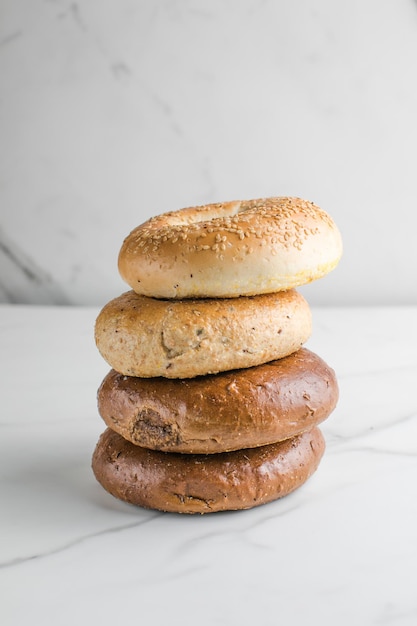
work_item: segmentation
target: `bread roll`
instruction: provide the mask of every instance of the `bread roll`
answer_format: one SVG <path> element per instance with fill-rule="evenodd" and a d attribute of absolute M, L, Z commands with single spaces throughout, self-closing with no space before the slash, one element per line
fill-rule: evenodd
<path fill-rule="evenodd" d="M 124 376 L 113 370 L 105 377 L 98 391 L 98 410 L 107 425 L 126 439 L 137 445 L 158 450 L 186 453 L 217 453 L 242 448 L 257 447 L 289 438 L 311 428 L 327 418 L 335 406 L 338 398 L 338 388 L 334 372 L 323 360 L 309 350 L 303 348 L 289 356 L 260 366 L 190 379 L 170 380 L 159 378 L 148 379 Z"/>
<path fill-rule="evenodd" d="M 274 292 L 294 288 L 324 276 L 336 266 L 342 253 L 342 245 L 339 231 L 330 216 L 312 202 L 289 196 L 262 199 L 221 203 L 183 209 L 156 216 L 134 229 L 125 239 L 119 254 L 118 265 L 121 276 L 137 294 L 161 298 L 231 297 Z"/>
<path fill-rule="evenodd" d="M 219 511 L 246 509 L 270 502 L 288 494 L 304 483 L 317 468 L 325 448 L 324 439 L 316 426 L 310 431 L 283 442 L 263 447 L 211 455 L 185 455 L 149 450 L 132 444 L 110 429 L 106 430 L 101 437 L 93 454 L 92 467 L 97 480 L 110 494 L 129 503 L 163 511 L 183 513 L 209 513 Z"/>
<path fill-rule="evenodd" d="M 101 354 L 113 369 L 128 376 L 148 377 L 187 378 L 234 369 L 250 367 L 286 356 L 299 349 L 311 334 L 311 311 L 305 299 L 295 289 L 285 292 L 230 299 L 189 299 L 178 301 L 160 300 L 138 295 L 131 290 L 106 304 L 96 320 L 95 331 L 96 344 Z"/>

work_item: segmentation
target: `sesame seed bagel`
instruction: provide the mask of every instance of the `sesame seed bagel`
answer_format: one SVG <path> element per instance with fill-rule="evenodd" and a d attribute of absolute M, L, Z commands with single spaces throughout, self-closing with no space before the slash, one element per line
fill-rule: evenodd
<path fill-rule="evenodd" d="M 113 369 L 127 376 L 148 377 L 187 378 L 234 369 L 246 368 L 286 356 L 298 350 L 311 334 L 311 313 L 308 303 L 295 289 L 283 292 L 231 299 L 205 299 L 161 300 L 138 295 L 133 291 L 127 292 L 107 303 L 98 315 L 95 326 L 96 344 L 100 353 Z"/>
<path fill-rule="evenodd" d="M 317 469 L 325 449 L 325 442 L 319 429 L 315 427 L 310 431 L 283 442 L 262 447 L 210 455 L 185 455 L 151 450 L 132 444 L 108 428 L 100 437 L 92 458 L 92 468 L 98 482 L 113 496 L 127 502 L 144 507 L 175 513 L 211 513 L 219 511 L 247 509 L 270 502 L 286 495 L 302 485 Z"/>
<path fill-rule="evenodd" d="M 291 197 L 272 198 L 221 203 L 183 209 L 156 216 L 134 229 L 124 240 L 119 254 L 118 265 L 121 276 L 136 293 L 158 298 L 230 297 L 268 293 L 289 289 L 308 283 L 325 275 L 337 265 L 342 252 L 341 235 L 329 215 L 311 202 Z"/>
<path fill-rule="evenodd" d="M 338 399 L 338 387 L 334 372 L 320 357 L 303 347 L 291 355 L 259 366 L 189 379 L 169 380 L 161 378 L 142 378 L 126 376 L 111 370 L 104 379 L 98 391 L 98 410 L 106 425 L 126 439 L 143 447 L 170 452 L 208 454 L 261 446 L 287 439 L 310 429 L 328 417 L 335 407 Z"/>

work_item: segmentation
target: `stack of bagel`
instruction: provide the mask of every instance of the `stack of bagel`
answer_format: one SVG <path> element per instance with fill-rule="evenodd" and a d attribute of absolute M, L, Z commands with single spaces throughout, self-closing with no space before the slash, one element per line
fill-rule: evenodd
<path fill-rule="evenodd" d="M 111 495 L 133 504 L 169 512 L 198 513 L 246 509 L 278 499 L 302 485 L 317 469 L 326 445 L 318 425 L 334 410 L 338 399 L 338 386 L 334 371 L 317 355 L 303 347 L 313 330 L 309 305 L 296 288 L 323 276 L 336 267 L 342 252 L 341 234 L 328 214 L 311 202 L 290 196 L 221 203 L 162 213 L 134 229 L 123 242 L 118 261 L 120 275 L 132 289 L 104 305 L 95 323 L 96 346 L 111 368 L 98 390 L 98 410 L 107 427 L 98 442 L 91 461 L 96 478 Z"/>

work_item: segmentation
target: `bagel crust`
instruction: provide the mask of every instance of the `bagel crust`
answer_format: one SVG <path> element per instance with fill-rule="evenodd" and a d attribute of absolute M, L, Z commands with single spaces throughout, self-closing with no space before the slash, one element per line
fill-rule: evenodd
<path fill-rule="evenodd" d="M 132 444 L 110 429 L 106 430 L 100 438 L 93 455 L 92 467 L 97 480 L 110 494 L 129 503 L 163 511 L 181 513 L 206 513 L 229 510 L 247 509 L 270 502 L 286 495 L 302 485 L 317 469 L 325 448 L 323 436 L 317 427 L 310 431 L 283 442 L 263 447 L 211 455 L 185 455 L 149 450 Z"/>
<path fill-rule="evenodd" d="M 114 370 L 128 376 L 142 377 L 189 378 L 228 370 L 251 367 L 286 356 L 298 350 L 311 334 L 312 325 L 310 308 L 303 296 L 294 290 L 283 292 L 231 299 L 189 299 L 178 301 L 153 299 L 130 291 L 107 303 L 98 316 L 95 326 L 95 336 L 98 349 L 103 357 Z"/>
<path fill-rule="evenodd" d="M 256 200 L 220 203 L 183 209 L 156 216 L 134 229 L 124 240 L 119 254 L 118 265 L 121 276 L 137 294 L 160 298 L 230 297 L 268 293 L 289 289 L 308 283 L 325 275 L 336 266 L 342 253 L 341 236 L 335 224 L 328 214 L 311 202 L 291 197 L 276 197 Z"/>
<path fill-rule="evenodd" d="M 334 372 L 321 358 L 303 347 L 290 356 L 256 367 L 189 379 L 171 380 L 160 378 L 148 379 L 124 376 L 113 370 L 105 377 L 98 391 L 98 410 L 106 425 L 126 439 L 143 447 L 171 452 L 207 454 L 261 446 L 287 439 L 310 429 L 328 417 L 335 407 L 338 399 L 338 386 Z"/>

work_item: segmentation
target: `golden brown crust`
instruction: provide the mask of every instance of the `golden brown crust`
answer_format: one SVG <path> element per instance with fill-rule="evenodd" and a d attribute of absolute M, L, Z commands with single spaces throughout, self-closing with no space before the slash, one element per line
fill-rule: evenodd
<path fill-rule="evenodd" d="M 286 356 L 299 349 L 311 334 L 311 312 L 306 300 L 295 290 L 273 294 L 229 299 L 206 299 L 174 301 L 160 300 L 137 295 L 131 290 L 106 304 L 96 320 L 95 333 L 97 347 L 104 358 L 114 370 L 129 376 L 147 377 L 186 378 L 256 365 Z"/>
<path fill-rule="evenodd" d="M 98 391 L 98 407 L 100 415 L 108 426 L 134 444 L 153 449 L 174 452 L 207 454 L 260 446 L 284 440 L 310 429 L 328 417 L 335 407 L 338 399 L 338 387 L 334 372 L 319 356 L 304 348 L 289 356 L 255 367 L 191 379 L 169 380 L 161 378 L 148 379 L 124 376 L 112 370 L 104 379 Z"/>
<path fill-rule="evenodd" d="M 290 289 L 324 276 L 336 266 L 342 253 L 342 245 L 339 231 L 330 216 L 313 203 L 298 198 L 279 197 L 213 204 L 200 207 L 193 207 L 156 216 L 133 230 L 125 239 L 120 251 L 118 265 L 121 276 L 137 293 L 157 298 L 230 297 L 268 293 Z"/>
<path fill-rule="evenodd" d="M 113 496 L 133 504 L 169 512 L 188 513 L 208 513 L 217 511 L 247 509 L 270 502 L 286 495 L 302 485 L 316 470 L 324 451 L 325 445 L 321 432 L 315 427 L 310 431 L 283 442 L 263 447 L 211 455 L 184 455 L 150 450 L 131 444 L 109 428 L 103 433 L 93 454 L 92 467 L 98 482 Z"/>

